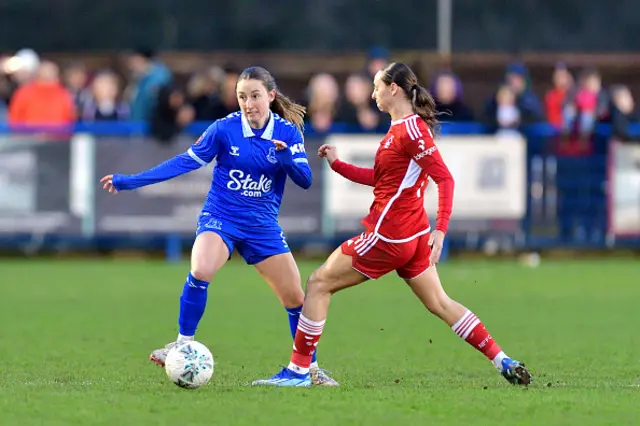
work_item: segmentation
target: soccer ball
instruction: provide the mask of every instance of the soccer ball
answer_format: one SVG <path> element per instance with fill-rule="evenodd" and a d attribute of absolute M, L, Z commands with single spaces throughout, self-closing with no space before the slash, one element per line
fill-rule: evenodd
<path fill-rule="evenodd" d="M 165 370 L 170 380 L 180 387 L 190 389 L 194 389 L 203 386 L 209 382 L 214 372 L 214 360 L 212 355 L 208 348 L 200 342 L 195 341 L 179 342 L 168 353 L 165 363 Z"/>

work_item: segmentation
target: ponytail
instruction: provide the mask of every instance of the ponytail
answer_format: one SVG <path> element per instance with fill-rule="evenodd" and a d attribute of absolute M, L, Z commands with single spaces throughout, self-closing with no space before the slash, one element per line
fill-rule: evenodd
<path fill-rule="evenodd" d="M 421 117 L 427 125 L 435 138 L 439 130 L 440 126 L 437 117 L 436 103 L 428 90 L 418 84 L 418 79 L 414 72 L 405 64 L 401 62 L 392 62 L 380 71 L 382 73 L 381 80 L 388 86 L 393 83 L 402 89 L 406 97 L 412 106 L 413 112 Z"/>
<path fill-rule="evenodd" d="M 286 120 L 291 122 L 296 125 L 301 134 L 304 130 L 304 118 L 306 111 L 305 107 L 296 103 L 276 89 L 275 98 L 271 106 L 272 111 L 276 113 Z"/>
<path fill-rule="evenodd" d="M 425 122 L 433 134 L 434 138 L 439 133 L 440 127 L 437 117 L 437 113 L 435 101 L 434 99 L 427 89 L 414 83 L 410 90 L 410 98 L 414 113 L 418 114 Z"/>

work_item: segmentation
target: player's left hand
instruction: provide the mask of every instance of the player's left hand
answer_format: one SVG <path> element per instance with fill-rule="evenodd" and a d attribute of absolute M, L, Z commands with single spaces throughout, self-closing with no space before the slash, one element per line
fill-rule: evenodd
<path fill-rule="evenodd" d="M 430 262 L 431 266 L 437 264 L 440 258 L 442 252 L 445 235 L 442 231 L 438 230 L 434 230 L 430 235 L 428 243 L 431 248 Z"/>
<path fill-rule="evenodd" d="M 113 175 L 107 175 L 100 179 L 101 184 L 102 182 L 103 184 L 103 189 L 104 189 L 110 193 L 117 194 L 118 192 L 113 184 Z"/>
<path fill-rule="evenodd" d="M 287 144 L 285 142 L 277 140 L 272 140 L 275 146 L 277 151 L 279 151 L 287 148 Z"/>

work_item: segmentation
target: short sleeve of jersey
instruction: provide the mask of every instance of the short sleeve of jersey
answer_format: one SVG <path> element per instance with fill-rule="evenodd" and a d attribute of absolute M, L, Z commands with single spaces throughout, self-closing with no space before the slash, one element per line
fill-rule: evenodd
<path fill-rule="evenodd" d="M 306 153 L 303 136 L 297 127 L 293 126 L 290 136 L 290 140 L 287 142 L 292 155 L 293 162 L 298 163 L 308 163 L 308 159 Z"/>
<path fill-rule="evenodd" d="M 204 133 L 195 141 L 187 151 L 190 157 L 203 166 L 205 166 L 213 161 L 219 151 L 220 137 L 219 122 L 216 121 L 206 129 Z"/>

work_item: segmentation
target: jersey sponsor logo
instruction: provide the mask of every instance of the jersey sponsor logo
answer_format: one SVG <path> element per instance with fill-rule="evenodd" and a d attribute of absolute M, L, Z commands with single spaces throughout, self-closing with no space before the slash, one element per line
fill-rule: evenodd
<path fill-rule="evenodd" d="M 436 146 L 433 146 L 425 150 L 414 156 L 414 158 L 417 162 L 418 161 L 424 157 L 432 154 L 437 150 Z"/>
<path fill-rule="evenodd" d="M 296 143 L 298 144 L 293 144 L 290 148 L 292 155 L 298 154 L 301 153 L 306 153 L 306 151 L 303 143 Z"/>
<path fill-rule="evenodd" d="M 394 136 L 392 136 L 388 138 L 384 145 L 384 148 L 389 148 L 389 146 L 393 143 L 394 139 Z"/>
<path fill-rule="evenodd" d="M 419 148 L 423 151 L 425 150 L 425 144 L 424 140 L 420 139 L 418 143 Z"/>
<path fill-rule="evenodd" d="M 243 196 L 250 197 L 261 197 L 271 191 L 272 187 L 273 181 L 262 174 L 256 182 L 249 172 L 246 174 L 241 170 L 234 169 L 229 171 L 229 178 L 231 179 L 227 184 L 227 188 L 233 191 L 239 191 Z"/>
<path fill-rule="evenodd" d="M 278 161 L 276 157 L 275 151 L 275 147 L 271 147 L 268 152 L 266 157 L 269 162 L 273 164 L 277 164 Z"/>

